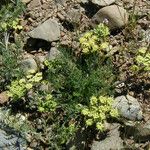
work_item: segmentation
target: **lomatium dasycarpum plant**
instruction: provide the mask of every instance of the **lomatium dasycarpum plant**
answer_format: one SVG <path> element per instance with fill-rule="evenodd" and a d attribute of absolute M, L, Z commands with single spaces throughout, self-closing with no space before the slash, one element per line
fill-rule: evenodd
<path fill-rule="evenodd" d="M 58 105 L 56 101 L 51 94 L 47 94 L 46 96 L 42 96 L 38 97 L 38 110 L 41 112 L 54 112 L 56 110 L 57 106 Z"/>
<path fill-rule="evenodd" d="M 101 132 L 105 130 L 105 125 L 104 125 L 108 118 L 115 118 L 119 117 L 118 110 L 112 107 L 113 98 L 104 96 L 97 97 L 93 96 L 90 98 L 90 105 L 88 107 L 86 106 L 83 107 L 83 109 L 81 113 L 85 116 L 86 120 L 86 125 L 89 126 L 96 125 L 96 127 L 100 132 L 101 130 Z"/>
<path fill-rule="evenodd" d="M 12 98 L 13 102 L 14 101 L 18 100 L 25 96 L 28 91 L 34 87 L 32 86 L 34 86 L 42 80 L 42 73 L 40 72 L 35 74 L 35 71 L 34 70 L 30 70 L 29 73 L 31 74 L 29 74 L 25 77 L 21 79 L 17 80 L 11 82 L 11 85 L 7 88 L 9 88 L 8 95 L 8 96 Z"/>
<path fill-rule="evenodd" d="M 102 23 L 100 24 L 94 29 L 87 32 L 79 39 L 80 45 L 82 49 L 82 53 L 85 54 L 87 54 L 92 53 L 97 51 L 101 53 L 103 49 L 104 50 L 108 50 L 109 48 L 109 43 L 107 41 L 108 36 L 110 35 L 109 28 L 105 25 Z"/>
<path fill-rule="evenodd" d="M 1 6 L 0 11 L 0 31 L 2 32 L 6 32 L 8 30 L 12 29 L 17 30 L 21 30 L 23 27 L 19 24 L 20 22 L 19 15 L 23 12 L 24 8 L 23 4 L 20 2 L 15 3 L 17 4 L 11 3 L 9 3 Z"/>
<path fill-rule="evenodd" d="M 136 65 L 133 65 L 132 68 L 134 71 L 138 71 L 142 70 L 147 72 L 150 71 L 150 53 L 146 47 L 143 47 L 139 49 L 137 53 L 137 56 L 135 57 Z"/>

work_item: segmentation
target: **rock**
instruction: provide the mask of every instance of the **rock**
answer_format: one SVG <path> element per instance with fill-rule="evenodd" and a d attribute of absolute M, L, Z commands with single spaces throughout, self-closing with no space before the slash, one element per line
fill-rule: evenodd
<path fill-rule="evenodd" d="M 129 137 L 129 136 L 133 136 L 134 140 L 142 142 L 145 142 L 149 140 L 150 138 L 150 120 L 148 121 L 147 122 L 143 124 L 143 123 L 127 122 L 125 122 L 125 130 L 126 132 L 124 134 Z"/>
<path fill-rule="evenodd" d="M 27 4 L 32 0 L 21 0 L 23 3 Z"/>
<path fill-rule="evenodd" d="M 0 94 L 0 104 L 2 104 L 6 103 L 9 99 L 9 98 L 6 91 L 1 93 Z"/>
<path fill-rule="evenodd" d="M 91 2 L 94 4 L 101 6 L 103 6 L 103 7 L 111 4 L 115 2 L 115 0 L 81 0 L 81 3 L 85 4 Z"/>
<path fill-rule="evenodd" d="M 136 126 L 136 128 L 134 136 L 135 139 L 141 142 L 141 141 L 144 142 L 149 141 L 150 137 L 150 120 L 143 125 Z"/>
<path fill-rule="evenodd" d="M 110 5 L 112 6 L 107 6 L 99 10 L 92 18 L 92 25 L 97 25 L 95 24 L 103 23 L 106 19 L 108 23 L 108 25 L 110 28 L 111 29 L 120 28 L 124 26 L 128 23 L 128 14 L 125 9 L 116 5 Z"/>
<path fill-rule="evenodd" d="M 80 2 L 84 4 L 89 2 L 89 0 L 80 0 L 82 1 Z"/>
<path fill-rule="evenodd" d="M 49 85 L 47 84 L 43 84 L 45 83 L 41 84 L 39 88 L 41 92 L 42 91 L 45 92 L 49 92 Z"/>
<path fill-rule="evenodd" d="M 10 120 L 9 119 L 11 110 L 2 108 L 0 108 L 0 128 L 1 126 L 0 131 L 0 149 L 3 150 L 16 150 L 18 149 L 23 150 L 27 148 L 27 147 L 26 143 L 27 144 L 25 140 L 21 135 L 18 130 L 17 132 L 16 129 L 12 128 L 13 127 L 9 127 Z"/>
<path fill-rule="evenodd" d="M 60 34 L 60 28 L 57 22 L 58 21 L 56 21 L 52 19 L 49 19 L 43 23 L 28 33 L 28 35 L 32 38 L 41 39 L 46 41 L 51 42 L 59 40 Z"/>
<path fill-rule="evenodd" d="M 36 148 L 38 145 L 38 144 L 35 140 L 30 143 L 30 147 L 36 149 Z"/>
<path fill-rule="evenodd" d="M 106 6 L 111 4 L 115 2 L 115 0 L 92 0 L 90 1 L 94 4 L 96 4 L 100 6 Z"/>
<path fill-rule="evenodd" d="M 22 138 L 16 136 L 15 134 L 10 134 L 12 135 L 9 134 L 5 131 L 0 129 L 0 149 L 10 149 L 8 150 L 12 149 L 10 150 L 19 149 L 21 150 L 22 148 L 22 150 L 26 147 L 22 146 L 25 144 L 22 143 L 23 139 L 20 139 Z"/>
<path fill-rule="evenodd" d="M 70 9 L 67 13 L 68 22 L 69 20 L 70 22 L 78 24 L 80 21 L 81 17 L 81 13 L 82 13 L 84 9 L 82 8 L 83 9 L 79 8 L 81 9 L 75 9 L 74 8 Z"/>
<path fill-rule="evenodd" d="M 138 103 L 137 99 L 136 99 L 133 97 L 128 95 L 126 96 L 120 96 L 116 98 L 115 99 L 114 104 L 113 104 L 115 108 L 117 108 L 122 116 L 130 120 L 141 120 L 143 118 L 142 114 L 142 110 L 139 103 Z"/>
<path fill-rule="evenodd" d="M 52 60 L 56 58 L 56 57 L 60 55 L 60 52 L 56 47 L 52 47 L 49 52 L 47 56 L 48 61 L 49 60 Z"/>
<path fill-rule="evenodd" d="M 56 0 L 56 4 L 57 3 L 61 5 L 64 5 L 66 2 L 66 0 Z"/>
<path fill-rule="evenodd" d="M 108 135 L 104 140 L 100 141 L 94 141 L 91 147 L 91 150 L 119 150 L 123 149 L 123 141 L 120 137 L 120 134 L 119 129 L 120 125 L 118 124 L 114 124 L 111 126 L 110 133 L 109 131 Z"/>
<path fill-rule="evenodd" d="M 32 57 L 28 57 L 30 58 L 27 58 L 23 60 L 22 60 L 21 64 L 23 69 L 27 74 L 29 70 L 33 70 L 37 71 L 38 69 L 38 67 L 36 62 Z"/>
<path fill-rule="evenodd" d="M 46 60 L 46 56 L 42 55 L 37 55 L 39 56 L 35 56 L 37 57 L 35 58 L 38 65 L 41 69 L 44 69 L 44 61 Z"/>
<path fill-rule="evenodd" d="M 41 5 L 41 4 L 40 0 L 31 0 L 33 1 L 29 0 L 32 1 L 27 5 L 29 6 L 27 6 L 29 10 L 35 9 L 37 7 Z M 23 0 L 26 1 L 30 1 L 28 0 Z"/>

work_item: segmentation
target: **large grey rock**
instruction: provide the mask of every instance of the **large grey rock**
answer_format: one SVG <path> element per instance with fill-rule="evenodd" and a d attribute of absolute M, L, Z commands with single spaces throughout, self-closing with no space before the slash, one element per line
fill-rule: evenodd
<path fill-rule="evenodd" d="M 91 2 L 100 6 L 106 6 L 111 4 L 115 2 L 115 0 L 91 0 Z"/>
<path fill-rule="evenodd" d="M 30 58 L 23 59 L 21 63 L 22 67 L 23 70 L 27 73 L 31 70 L 35 70 L 35 73 L 38 69 L 38 67 L 36 62 L 32 57 L 28 57 Z"/>
<path fill-rule="evenodd" d="M 127 11 L 123 8 L 119 6 L 115 5 L 110 5 L 112 6 L 107 6 L 101 9 L 93 16 L 92 20 L 92 24 L 95 25 L 101 23 L 103 23 L 106 19 L 108 23 L 108 26 L 112 29 L 116 28 L 120 28 L 124 26 L 128 23 L 128 15 Z"/>
<path fill-rule="evenodd" d="M 139 103 L 138 103 L 137 99 L 136 99 L 133 97 L 128 95 L 126 96 L 120 96 L 116 98 L 115 99 L 113 106 L 118 109 L 121 115 L 126 118 L 130 120 L 141 120 L 143 118 L 142 114 L 142 110 Z"/>
<path fill-rule="evenodd" d="M 59 40 L 60 34 L 60 29 L 59 25 L 56 20 L 50 19 L 49 19 L 43 23 L 28 33 L 29 36 L 33 38 L 40 39 L 50 42 L 56 41 Z"/>
<path fill-rule="evenodd" d="M 94 141 L 92 145 L 91 150 L 119 150 L 123 149 L 123 141 L 120 137 L 120 133 L 119 130 L 120 125 L 119 124 L 116 124 L 112 125 L 110 132 L 109 131 L 108 135 L 104 140 L 100 141 Z"/>

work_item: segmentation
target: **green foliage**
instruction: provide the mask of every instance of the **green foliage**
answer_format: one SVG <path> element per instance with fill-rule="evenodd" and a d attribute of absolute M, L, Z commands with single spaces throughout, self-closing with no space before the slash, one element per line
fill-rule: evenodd
<path fill-rule="evenodd" d="M 103 50 L 109 49 L 109 43 L 107 41 L 107 37 L 109 36 L 110 32 L 109 33 L 109 28 L 103 24 L 99 24 L 95 29 L 88 32 L 83 35 L 84 36 L 79 39 L 82 50 L 82 53 L 87 54 L 92 53 L 98 51 L 100 54 L 102 51 Z"/>
<path fill-rule="evenodd" d="M 96 34 L 96 37 L 97 35 L 100 39 L 101 40 L 105 40 L 106 37 L 110 35 L 110 33 L 109 28 L 105 25 L 101 23 L 93 30 L 94 34 Z"/>
<path fill-rule="evenodd" d="M 19 24 L 19 19 L 17 18 L 11 22 L 3 22 L 0 24 L 0 28 L 4 31 L 7 31 L 9 29 L 13 29 L 17 30 L 17 29 L 21 30 L 23 27 L 21 25 L 17 25 Z"/>
<path fill-rule="evenodd" d="M 150 71 L 150 52 L 147 51 L 149 50 L 145 47 L 143 47 L 139 49 L 135 58 L 137 64 L 132 66 L 132 68 L 134 71 L 138 71 L 137 72 L 142 70 L 147 72 Z"/>
<path fill-rule="evenodd" d="M 39 73 L 33 74 L 33 72 L 31 69 L 31 74 L 27 75 L 26 77 L 19 80 L 18 79 L 14 81 L 12 81 L 10 86 L 7 88 L 9 88 L 8 95 L 9 96 L 11 97 L 13 101 L 19 100 L 20 99 L 25 96 L 28 91 L 34 87 L 32 86 L 34 86 L 42 80 L 42 73 Z"/>
<path fill-rule="evenodd" d="M 113 84 L 115 77 L 113 74 L 113 70 L 111 64 L 112 63 L 108 61 L 108 65 L 103 64 L 100 63 L 99 58 L 98 56 L 93 56 L 85 58 L 79 58 L 79 60 L 74 61 L 74 60 L 65 56 L 62 56 L 61 58 L 54 60 L 45 62 L 48 68 L 47 73 L 48 79 L 54 88 L 56 92 L 56 96 L 59 97 L 59 101 L 65 102 L 65 103 L 69 102 L 78 103 L 88 103 L 90 97 L 94 94 L 96 95 L 101 94 L 107 94 L 111 95 L 113 92 Z"/>
<path fill-rule="evenodd" d="M 118 116 L 118 111 L 116 109 L 112 108 L 112 104 L 113 100 L 111 97 L 107 97 L 101 96 L 97 98 L 98 97 L 92 96 L 90 99 L 90 103 L 88 107 L 86 106 L 83 107 L 82 113 L 86 118 L 86 125 L 88 126 L 92 126 L 93 124 L 96 125 L 96 128 L 101 131 L 104 131 L 105 129 L 104 123 L 106 122 L 108 118 L 113 117 L 117 118 L 119 115 Z"/>
<path fill-rule="evenodd" d="M 99 53 L 92 53 L 88 55 L 81 55 L 78 57 L 74 56 L 73 52 L 68 49 L 61 49 L 62 52 L 61 56 L 53 60 L 45 60 L 45 64 L 47 68 L 46 74 L 43 74 L 51 84 L 53 88 L 53 97 L 50 101 L 52 102 L 54 98 L 57 103 L 57 109 L 55 109 L 55 112 L 49 111 L 56 115 L 52 125 L 56 126 L 54 133 L 57 135 L 55 140 L 60 144 L 61 143 L 63 144 L 67 142 L 67 140 L 71 138 L 77 128 L 76 124 L 70 127 L 70 121 L 76 122 L 78 125 L 77 120 L 81 118 L 81 114 L 82 106 L 89 106 L 89 100 L 92 95 L 113 95 L 114 88 L 113 83 L 115 79 L 115 75 L 113 73 L 113 68 L 111 64 L 111 60 L 107 58 L 108 59 L 104 59 Z M 44 99 L 43 102 L 44 104 Z"/>
<path fill-rule="evenodd" d="M 14 78 L 19 78 L 23 75 L 23 71 L 22 71 L 20 63 L 22 50 L 22 45 L 20 40 L 18 39 L 15 40 L 15 43 L 12 43 L 8 42 L 7 36 L 6 41 L 0 42 L 0 58 L 1 56 L 0 63 L 0 85 L 1 89 L 5 89 L 5 86 L 7 86 L 11 80 L 16 79 Z"/>
<path fill-rule="evenodd" d="M 61 143 L 59 144 L 64 144 L 72 138 L 77 130 L 77 128 L 74 123 L 72 123 L 67 126 L 69 127 L 65 127 L 65 125 L 60 126 L 62 127 L 57 128 L 57 133 L 58 137 L 57 137 L 59 142 Z"/>
<path fill-rule="evenodd" d="M 17 30 L 18 28 L 19 30 L 22 29 L 22 26 L 19 25 L 20 20 L 18 19 L 20 14 L 23 12 L 24 8 L 24 7 L 22 3 L 18 1 L 19 2 L 13 3 L 5 3 L 5 5 L 2 5 L 1 9 L 0 10 L 0 32 L 6 32 L 8 30 L 13 29 Z"/>
<path fill-rule="evenodd" d="M 51 112 L 55 111 L 57 107 L 57 103 L 54 99 L 51 94 L 47 94 L 45 97 L 41 96 L 43 97 L 38 97 L 38 110 L 41 112 Z"/>

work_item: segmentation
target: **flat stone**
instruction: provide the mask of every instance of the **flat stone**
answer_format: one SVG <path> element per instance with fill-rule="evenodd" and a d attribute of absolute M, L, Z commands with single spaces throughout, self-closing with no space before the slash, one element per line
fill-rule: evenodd
<path fill-rule="evenodd" d="M 128 95 L 126 96 L 120 96 L 116 98 L 115 97 L 114 105 L 113 103 L 114 108 L 117 108 L 122 116 L 130 120 L 141 120 L 143 118 L 142 114 L 142 110 L 139 103 L 138 103 L 137 99 L 136 99 L 133 97 Z"/>
<path fill-rule="evenodd" d="M 107 6 L 99 10 L 92 18 L 92 25 L 94 25 L 94 26 L 100 23 L 104 23 L 102 22 L 107 21 L 108 25 L 111 28 L 109 29 L 120 28 L 124 26 L 128 23 L 128 15 L 127 11 L 123 8 L 119 6 L 115 5 L 110 5 L 112 6 Z"/>
<path fill-rule="evenodd" d="M 91 0 L 91 2 L 100 6 L 106 6 L 111 4 L 115 2 L 115 0 Z"/>
<path fill-rule="evenodd" d="M 98 141 L 94 141 L 91 147 L 91 150 L 119 150 L 123 149 L 123 140 L 121 139 L 119 129 L 120 125 L 118 124 L 114 124 L 110 127 L 112 128 L 108 134 L 108 135 L 104 140 Z"/>
<path fill-rule="evenodd" d="M 28 33 L 28 34 L 31 38 L 40 39 L 50 42 L 51 42 L 59 40 L 60 36 L 60 29 L 59 25 L 56 20 L 50 19 L 49 19 L 43 23 Z"/>

